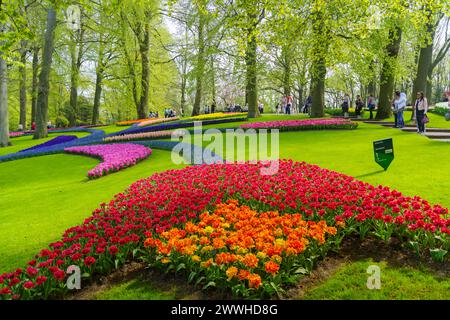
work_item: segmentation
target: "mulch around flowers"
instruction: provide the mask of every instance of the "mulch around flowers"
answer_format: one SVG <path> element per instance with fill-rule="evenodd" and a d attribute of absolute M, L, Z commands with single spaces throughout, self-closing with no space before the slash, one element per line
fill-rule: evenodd
<path fill-rule="evenodd" d="M 208 289 L 207 292 L 186 283 L 186 278 L 181 275 L 165 274 L 158 270 L 154 269 L 149 269 L 145 263 L 132 262 L 127 264 L 115 272 L 105 277 L 98 278 L 97 280 L 75 294 L 66 297 L 67 300 L 87 300 L 94 299 L 98 294 L 110 289 L 114 286 L 136 279 L 150 284 L 161 291 L 169 291 L 176 287 L 175 294 L 177 300 L 196 300 L 219 299 L 231 299 L 231 295 L 224 294 L 213 289 Z"/>
<path fill-rule="evenodd" d="M 286 299 L 302 299 L 308 290 L 319 285 L 335 274 L 344 265 L 352 262 L 370 258 L 375 262 L 385 261 L 392 267 L 402 267 L 425 268 L 431 271 L 437 277 L 450 277 L 450 263 L 437 263 L 425 258 L 419 258 L 409 249 L 402 247 L 400 240 L 393 238 L 388 244 L 375 238 L 367 238 L 362 241 L 357 237 L 349 237 L 343 241 L 339 253 L 329 252 L 327 257 L 318 263 L 311 274 L 305 277 L 294 287 L 288 289 L 285 295 L 277 298 Z M 118 284 L 136 279 L 146 282 L 151 283 L 153 287 L 166 291 L 176 287 L 176 298 L 181 300 L 185 299 L 194 300 L 221 299 L 232 299 L 231 295 L 213 289 L 204 291 L 186 283 L 186 278 L 181 275 L 165 274 L 155 269 L 148 269 L 145 263 L 131 262 L 108 276 L 99 278 L 95 281 L 80 291 L 65 298 L 71 300 L 85 300 L 90 299 Z"/>

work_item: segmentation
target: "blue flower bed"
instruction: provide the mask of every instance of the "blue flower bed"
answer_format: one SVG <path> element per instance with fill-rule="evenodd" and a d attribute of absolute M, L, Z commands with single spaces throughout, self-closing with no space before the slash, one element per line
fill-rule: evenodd
<path fill-rule="evenodd" d="M 73 135 L 61 135 L 63 136 L 59 136 L 51 140 L 41 144 L 19 151 L 19 152 L 23 152 L 28 151 L 40 149 L 46 147 L 57 145 L 63 143 L 70 142 L 70 141 L 78 139 L 78 137 Z"/>
<path fill-rule="evenodd" d="M 80 132 L 87 132 L 92 134 L 89 136 L 58 144 L 55 145 L 42 147 L 38 149 L 14 153 L 2 156 L 0 156 L 0 162 L 3 162 L 27 158 L 45 155 L 52 154 L 60 153 L 64 151 L 64 148 L 68 147 L 86 145 L 100 143 L 105 135 L 105 131 L 101 130 L 85 128 L 69 128 L 71 129 L 55 130 L 50 132 L 53 133 Z"/>
<path fill-rule="evenodd" d="M 43 146 L 45 143 L 35 147 L 15 153 L 2 156 L 0 156 L 0 163 L 8 161 L 46 155 L 55 154 L 64 152 L 64 148 L 69 147 L 104 143 L 105 132 L 102 130 L 83 128 L 70 128 L 72 129 L 56 130 L 51 133 L 79 132 L 90 132 L 92 135 L 82 138 L 74 139 L 70 141 L 64 142 L 58 144 Z M 216 161 L 222 161 L 224 160 L 213 152 L 203 152 L 208 149 L 191 144 L 174 141 L 158 141 L 144 140 L 142 141 L 133 141 L 133 143 L 148 146 L 152 148 L 172 151 L 175 146 L 180 144 L 180 146 L 190 149 L 191 158 L 187 158 L 188 155 L 182 154 L 190 164 L 210 164 Z M 56 138 L 47 142 L 49 143 L 55 140 Z"/>
<path fill-rule="evenodd" d="M 170 123 L 157 125 L 153 126 L 138 128 L 131 128 L 107 135 L 106 137 L 113 136 L 129 134 L 149 132 L 183 128 L 194 127 L 194 120 L 189 122 L 179 123 Z M 236 122 L 246 121 L 248 118 L 233 118 L 229 119 L 220 119 L 212 120 L 200 121 L 203 126 L 208 125 L 227 123 Z"/>

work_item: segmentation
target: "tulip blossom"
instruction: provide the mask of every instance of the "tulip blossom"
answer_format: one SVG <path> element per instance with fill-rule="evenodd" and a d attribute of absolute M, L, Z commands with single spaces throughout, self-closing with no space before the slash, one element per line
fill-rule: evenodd
<path fill-rule="evenodd" d="M 151 155 L 152 151 L 150 148 L 140 145 L 128 143 L 122 144 L 114 144 L 96 145 L 65 148 L 64 150 L 69 153 L 85 155 L 101 159 L 103 161 L 97 166 L 88 172 L 88 177 L 92 179 L 101 177 L 110 173 L 115 172 L 134 165 Z"/>

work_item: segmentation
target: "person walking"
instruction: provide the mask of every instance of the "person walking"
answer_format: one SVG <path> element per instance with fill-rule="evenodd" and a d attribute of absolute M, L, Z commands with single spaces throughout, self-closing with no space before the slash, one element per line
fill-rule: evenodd
<path fill-rule="evenodd" d="M 360 95 L 357 95 L 356 103 L 355 114 L 358 117 L 356 118 L 361 118 L 361 114 L 364 107 L 364 103 Z"/>
<path fill-rule="evenodd" d="M 406 107 L 407 99 L 406 100 L 406 95 L 405 93 L 401 93 L 398 91 L 396 91 L 394 96 L 393 105 L 393 110 L 395 119 L 395 123 L 394 128 L 403 128 L 405 124 L 404 123 L 404 119 L 403 114 Z"/>
<path fill-rule="evenodd" d="M 286 96 L 286 114 L 290 115 L 291 114 L 291 110 L 292 106 L 293 98 L 291 95 L 287 95 L 289 96 Z"/>
<path fill-rule="evenodd" d="M 305 103 L 305 107 L 304 105 L 303 112 L 304 114 L 308 114 L 310 109 L 312 105 L 312 97 L 310 94 L 307 98 L 307 99 Z"/>
<path fill-rule="evenodd" d="M 373 115 L 373 111 L 375 110 L 376 104 L 375 97 L 372 95 L 370 95 L 368 99 L 368 108 L 370 113 L 369 120 L 373 120 L 374 116 Z"/>
<path fill-rule="evenodd" d="M 417 94 L 417 98 L 415 104 L 415 108 L 417 124 L 418 130 L 416 131 L 420 134 L 424 134 L 426 129 L 425 128 L 425 124 L 424 120 L 427 116 L 428 109 L 428 105 L 427 98 L 425 97 L 423 92 L 418 92 Z"/>
<path fill-rule="evenodd" d="M 348 95 L 346 93 L 343 100 L 343 103 L 341 105 L 342 111 L 345 118 L 346 118 L 349 116 L 348 112 L 349 114 L 350 103 L 350 99 Z"/>

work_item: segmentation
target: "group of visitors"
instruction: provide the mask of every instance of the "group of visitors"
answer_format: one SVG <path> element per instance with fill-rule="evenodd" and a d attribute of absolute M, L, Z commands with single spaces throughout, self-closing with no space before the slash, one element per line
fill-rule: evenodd
<path fill-rule="evenodd" d="M 211 114 L 216 112 L 216 104 L 214 99 L 211 105 L 211 107 L 208 105 L 207 104 L 204 108 L 204 114 L 208 114 L 212 113 Z"/>
<path fill-rule="evenodd" d="M 425 126 L 429 121 L 427 116 L 428 108 L 428 102 L 425 96 L 424 92 L 421 91 L 416 93 L 416 100 L 413 106 L 413 116 L 416 120 L 417 128 L 417 133 L 421 134 L 425 134 L 426 129 Z M 404 113 L 407 106 L 407 96 L 405 92 L 396 91 L 393 98 L 392 103 L 392 109 L 394 116 L 394 128 L 405 128 Z"/>
<path fill-rule="evenodd" d="M 56 128 L 56 126 L 52 124 L 53 123 L 49 120 L 47 123 L 47 129 L 52 129 Z M 19 132 L 23 132 L 25 129 L 23 125 L 21 124 L 18 125 L 18 130 Z M 30 128 L 33 131 L 37 130 L 36 129 L 36 123 L 34 122 L 32 122 Z"/>
<path fill-rule="evenodd" d="M 293 104 L 293 99 L 292 95 L 286 95 L 288 96 L 283 96 L 281 100 L 281 103 L 277 103 L 276 108 L 275 106 L 276 114 L 285 114 L 289 115 L 294 113 L 295 112 Z"/>
<path fill-rule="evenodd" d="M 164 118 L 173 118 L 177 116 L 176 113 L 176 111 L 170 108 L 166 108 L 164 111 Z"/>
<path fill-rule="evenodd" d="M 159 118 L 159 113 L 157 110 L 156 112 L 150 111 L 149 114 L 148 118 Z"/>

